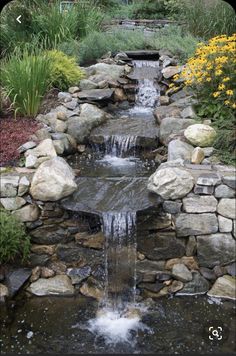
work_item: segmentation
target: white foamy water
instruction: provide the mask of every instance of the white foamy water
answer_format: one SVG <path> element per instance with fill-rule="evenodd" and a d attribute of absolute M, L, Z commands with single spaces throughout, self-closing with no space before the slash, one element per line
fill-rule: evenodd
<path fill-rule="evenodd" d="M 97 318 L 90 320 L 89 323 L 88 330 L 96 335 L 103 336 L 106 343 L 109 344 L 116 344 L 120 342 L 124 343 L 125 342 L 130 344 L 135 345 L 136 341 L 135 337 L 134 337 L 139 330 L 143 330 L 150 331 L 150 328 L 141 322 L 141 318 L 140 313 L 135 310 L 129 314 L 129 310 L 126 315 L 124 312 L 122 316 L 122 314 L 108 309 L 102 309 L 98 311 Z"/>
<path fill-rule="evenodd" d="M 117 157 L 112 155 L 106 155 L 98 162 L 102 162 L 102 163 L 111 165 L 116 166 L 120 166 L 135 165 L 135 161 L 131 159 L 133 158 L 132 157 L 126 158 Z"/>

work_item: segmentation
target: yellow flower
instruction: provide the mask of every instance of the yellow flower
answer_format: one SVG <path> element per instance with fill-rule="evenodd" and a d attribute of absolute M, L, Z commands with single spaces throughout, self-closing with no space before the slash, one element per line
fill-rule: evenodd
<path fill-rule="evenodd" d="M 225 85 L 224 84 L 220 84 L 218 87 L 219 90 L 224 90 L 225 89 Z"/>
<path fill-rule="evenodd" d="M 229 77 L 225 77 L 224 79 L 223 77 L 223 82 L 227 82 L 231 79 Z"/>
<path fill-rule="evenodd" d="M 225 105 L 229 105 L 230 103 L 230 101 L 228 100 L 226 100 L 224 101 Z"/>
<path fill-rule="evenodd" d="M 209 78 L 208 76 L 206 79 L 207 82 L 210 82 L 211 80 L 210 76 Z"/>
<path fill-rule="evenodd" d="M 222 74 L 223 73 L 221 69 L 219 69 L 215 71 L 215 75 L 218 76 Z"/>
<path fill-rule="evenodd" d="M 213 93 L 213 97 L 216 98 L 220 95 L 220 92 L 218 91 Z"/>
<path fill-rule="evenodd" d="M 227 90 L 226 93 L 228 96 L 232 96 L 233 94 L 233 90 Z"/>
<path fill-rule="evenodd" d="M 232 106 L 233 110 L 234 109 L 236 108 L 236 103 L 233 103 Z"/>

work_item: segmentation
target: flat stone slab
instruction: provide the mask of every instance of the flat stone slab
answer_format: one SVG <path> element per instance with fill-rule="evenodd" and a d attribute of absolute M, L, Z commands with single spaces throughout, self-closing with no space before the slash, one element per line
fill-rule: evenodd
<path fill-rule="evenodd" d="M 145 117 L 145 115 L 142 117 L 135 117 L 121 118 L 109 120 L 102 125 L 92 130 L 91 134 L 89 138 L 90 142 L 98 143 L 102 143 L 105 141 L 101 138 L 107 137 L 116 136 L 136 136 L 137 138 L 136 144 L 144 147 L 148 146 L 152 146 L 156 147 L 158 144 L 159 130 L 152 115 Z"/>
<path fill-rule="evenodd" d="M 90 90 L 84 90 L 78 93 L 77 95 L 80 100 L 84 100 L 97 101 L 107 100 L 111 99 L 112 96 L 114 91 L 113 89 L 94 89 Z"/>
<path fill-rule="evenodd" d="M 12 298 L 19 290 L 29 278 L 31 275 L 31 269 L 27 268 L 19 268 L 8 273 L 6 277 L 8 289 L 9 289 L 9 294 Z"/>
<path fill-rule="evenodd" d="M 154 50 L 137 50 L 135 51 L 125 51 L 125 52 L 128 56 L 129 57 L 133 59 L 154 59 L 158 60 L 159 58 L 159 52 Z"/>
<path fill-rule="evenodd" d="M 158 206 L 159 202 L 158 198 L 152 194 L 148 193 L 147 186 L 147 178 L 105 178 L 81 177 L 76 180 L 78 187 L 77 191 L 70 197 L 62 200 L 61 203 L 64 209 L 80 212 L 94 213 L 100 215 L 104 212 L 113 211 L 139 211 L 153 207 Z"/>

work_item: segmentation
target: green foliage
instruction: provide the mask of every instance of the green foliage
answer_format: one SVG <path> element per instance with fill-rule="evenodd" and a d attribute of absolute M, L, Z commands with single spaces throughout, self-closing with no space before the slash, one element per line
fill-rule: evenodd
<path fill-rule="evenodd" d="M 91 33 L 81 42 L 80 47 L 80 53 L 79 57 L 81 65 L 87 62 L 92 62 L 99 58 L 103 55 L 109 51 L 116 52 L 116 51 L 131 50 L 145 48 L 145 38 L 143 32 L 139 31 L 132 32 L 127 30 L 118 30 L 110 33 L 106 32 L 95 32 Z"/>
<path fill-rule="evenodd" d="M 141 19 L 139 18 L 146 19 L 161 19 L 167 16 L 167 12 L 164 0 L 150 0 L 142 1 L 144 0 L 140 0 L 135 3 L 134 12 L 133 11 L 134 18 Z"/>
<path fill-rule="evenodd" d="M 79 41 L 72 39 L 58 44 L 56 49 L 57 49 L 62 52 L 68 56 L 76 58 L 77 63 L 79 61 L 80 45 Z"/>
<path fill-rule="evenodd" d="M 74 7 L 77 17 L 77 33 L 80 39 L 86 36 L 90 33 L 92 32 L 101 30 L 102 26 L 102 23 L 104 19 L 104 14 L 102 10 L 98 5 L 99 4 L 95 1 L 88 1 L 84 2 L 78 2 Z"/>
<path fill-rule="evenodd" d="M 69 86 L 74 85 L 78 85 L 80 80 L 84 77 L 84 74 L 80 67 L 77 64 L 75 58 L 67 56 L 63 52 L 56 50 L 46 51 L 46 55 L 49 59 L 51 64 L 50 69 L 50 79 L 51 85 L 62 90 L 66 90 Z"/>
<path fill-rule="evenodd" d="M 16 113 L 18 112 L 21 114 L 28 116 L 35 116 L 38 112 L 42 99 L 49 87 L 50 65 L 49 61 L 45 54 L 31 53 L 25 50 L 22 55 L 18 50 L 7 60 L 6 59 L 2 66 L 2 84 L 7 93 L 7 94 L 11 101 Z"/>
<path fill-rule="evenodd" d="M 5 210 L 0 209 L 0 227 L 1 231 L 0 240 L 0 263 L 5 263 L 11 261 L 16 257 L 20 257 L 24 261 L 27 257 L 30 251 L 30 238 L 26 235 L 24 227 L 13 215 Z"/>
<path fill-rule="evenodd" d="M 170 17 L 184 23 L 186 30 L 190 31 L 193 35 L 202 37 L 206 39 L 219 35 L 223 33 L 229 35 L 233 34 L 236 30 L 236 18 L 234 9 L 225 1 L 219 0 L 197 0 L 199 1 L 191 0 L 165 0 L 165 5 Z"/>

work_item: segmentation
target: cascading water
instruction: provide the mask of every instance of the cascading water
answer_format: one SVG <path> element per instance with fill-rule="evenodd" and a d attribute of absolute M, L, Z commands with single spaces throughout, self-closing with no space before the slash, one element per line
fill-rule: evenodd
<path fill-rule="evenodd" d="M 104 136 L 105 150 L 106 155 L 108 155 L 122 158 L 123 157 L 132 150 L 134 151 L 135 150 L 136 142 L 137 137 L 136 136 L 126 135 L 128 136 L 120 135 L 115 135 L 111 136 Z"/>
<path fill-rule="evenodd" d="M 155 82 L 158 76 L 159 70 L 159 61 L 143 60 L 133 60 L 134 68 L 137 68 L 139 74 L 138 77 L 138 86 L 135 97 L 135 106 L 132 111 L 137 111 L 146 108 L 153 108 L 158 102 L 160 94 L 160 90 L 159 85 Z"/>
<path fill-rule="evenodd" d="M 140 308 L 135 305 L 136 282 L 136 212 L 131 211 L 125 212 L 112 212 L 103 213 L 102 217 L 103 223 L 103 230 L 105 237 L 105 261 L 106 279 L 104 297 L 101 302 L 101 306 L 98 311 L 96 319 L 90 320 L 89 325 L 89 330 L 104 337 L 107 343 L 128 342 L 136 343 L 133 339 L 131 331 L 136 332 L 140 329 L 150 331 L 144 324 L 140 322 L 141 315 Z"/>

